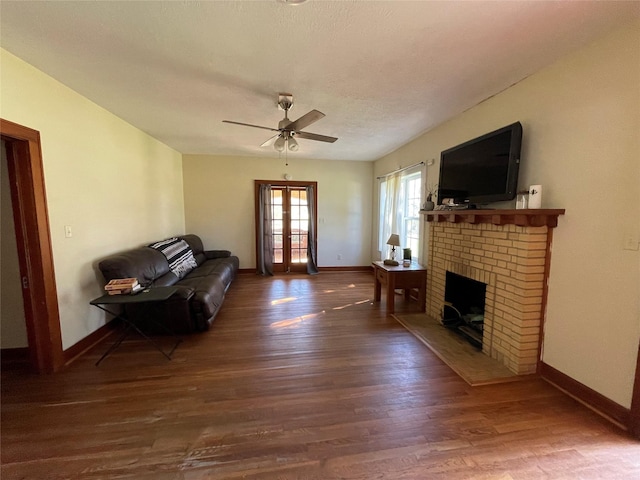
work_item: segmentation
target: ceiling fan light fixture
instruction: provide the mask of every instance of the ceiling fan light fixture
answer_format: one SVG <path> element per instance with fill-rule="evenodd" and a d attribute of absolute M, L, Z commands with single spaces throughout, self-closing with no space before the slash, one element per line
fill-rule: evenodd
<path fill-rule="evenodd" d="M 285 113 L 284 118 L 278 124 L 278 128 L 274 128 L 227 120 L 221 120 L 226 123 L 278 132 L 262 144 L 261 147 L 268 147 L 273 145 L 274 149 L 280 153 L 287 150 L 294 152 L 299 150 L 298 142 L 293 137 L 295 135 L 305 139 L 329 143 L 333 143 L 338 140 L 337 138 L 308 132 L 302 130 L 326 116 L 321 112 L 315 109 L 310 111 L 296 120 L 292 121 L 288 118 L 288 111 L 293 105 L 293 95 L 286 93 L 280 93 L 278 96 L 278 108 L 282 109 Z"/>
<path fill-rule="evenodd" d="M 307 2 L 307 0 L 278 0 L 279 3 L 283 3 L 289 5 L 299 5 Z"/>
<path fill-rule="evenodd" d="M 285 150 L 285 144 L 286 142 L 283 136 L 279 136 L 276 140 L 274 144 L 274 147 L 276 151 L 281 152 Z"/>

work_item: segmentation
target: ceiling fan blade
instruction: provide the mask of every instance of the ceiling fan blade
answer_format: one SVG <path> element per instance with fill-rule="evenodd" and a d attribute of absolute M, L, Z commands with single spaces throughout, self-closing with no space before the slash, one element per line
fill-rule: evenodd
<path fill-rule="evenodd" d="M 276 139 L 280 136 L 280 133 L 278 133 L 264 142 L 264 143 L 259 146 L 264 147 L 270 146 L 274 144 Z"/>
<path fill-rule="evenodd" d="M 279 131 L 278 129 L 250 124 L 239 122 L 231 121 L 227 120 L 223 120 L 222 123 L 227 123 L 239 125 L 251 127 L 263 129 L 273 131 Z"/>
<path fill-rule="evenodd" d="M 324 117 L 326 115 L 321 112 L 317 110 L 311 110 L 311 111 L 294 121 L 290 123 L 286 126 L 286 129 L 292 131 L 298 131 L 308 126 Z"/>
<path fill-rule="evenodd" d="M 295 137 L 300 138 L 319 141 L 331 143 L 334 143 L 338 138 L 311 133 L 305 132 L 296 132 Z"/>

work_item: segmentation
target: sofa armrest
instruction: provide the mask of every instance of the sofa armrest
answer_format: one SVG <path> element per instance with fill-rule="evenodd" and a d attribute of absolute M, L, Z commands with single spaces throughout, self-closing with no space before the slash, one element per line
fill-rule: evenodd
<path fill-rule="evenodd" d="M 209 251 L 204 251 L 205 256 L 207 259 L 226 258 L 231 256 L 231 252 L 227 250 L 207 250 Z"/>

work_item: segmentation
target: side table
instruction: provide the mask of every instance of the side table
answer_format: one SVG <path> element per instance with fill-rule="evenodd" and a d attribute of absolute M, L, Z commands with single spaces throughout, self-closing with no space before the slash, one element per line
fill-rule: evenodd
<path fill-rule="evenodd" d="M 121 335 L 102 356 L 95 364 L 97 366 L 124 341 L 132 328 L 136 331 L 149 342 L 168 359 L 171 360 L 171 356 L 182 339 L 164 325 L 157 322 L 153 322 L 158 326 L 167 332 L 175 339 L 175 343 L 172 348 L 167 354 L 156 342 L 142 331 L 132 320 L 127 317 L 125 305 L 130 304 L 142 304 L 162 301 L 166 300 L 177 291 L 177 287 L 156 287 L 154 288 L 146 289 L 136 294 L 130 295 L 123 294 L 119 295 L 110 295 L 106 294 L 91 301 L 90 304 L 108 313 L 113 316 L 122 320 L 124 328 Z M 115 312 L 105 307 L 109 305 L 119 305 L 123 307 L 120 313 Z"/>
<path fill-rule="evenodd" d="M 418 300 L 420 307 L 420 311 L 425 311 L 426 307 L 426 292 L 427 270 L 426 268 L 413 261 L 409 267 L 403 267 L 402 264 L 395 266 L 386 265 L 381 261 L 376 261 L 372 263 L 374 270 L 375 281 L 374 300 L 378 303 L 381 299 L 381 286 L 386 284 L 386 309 L 387 313 L 394 313 L 395 307 L 395 289 L 405 289 L 405 299 L 409 298 L 410 289 L 414 288 L 418 288 Z"/>

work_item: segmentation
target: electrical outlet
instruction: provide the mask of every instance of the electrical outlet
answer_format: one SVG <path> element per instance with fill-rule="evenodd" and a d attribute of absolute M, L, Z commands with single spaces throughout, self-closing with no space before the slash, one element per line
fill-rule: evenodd
<path fill-rule="evenodd" d="M 70 225 L 65 225 L 64 229 L 65 231 L 65 238 L 71 238 L 72 236 L 72 229 Z"/>
<path fill-rule="evenodd" d="M 337 255 L 337 260 L 342 260 L 342 255 L 340 254 Z"/>

